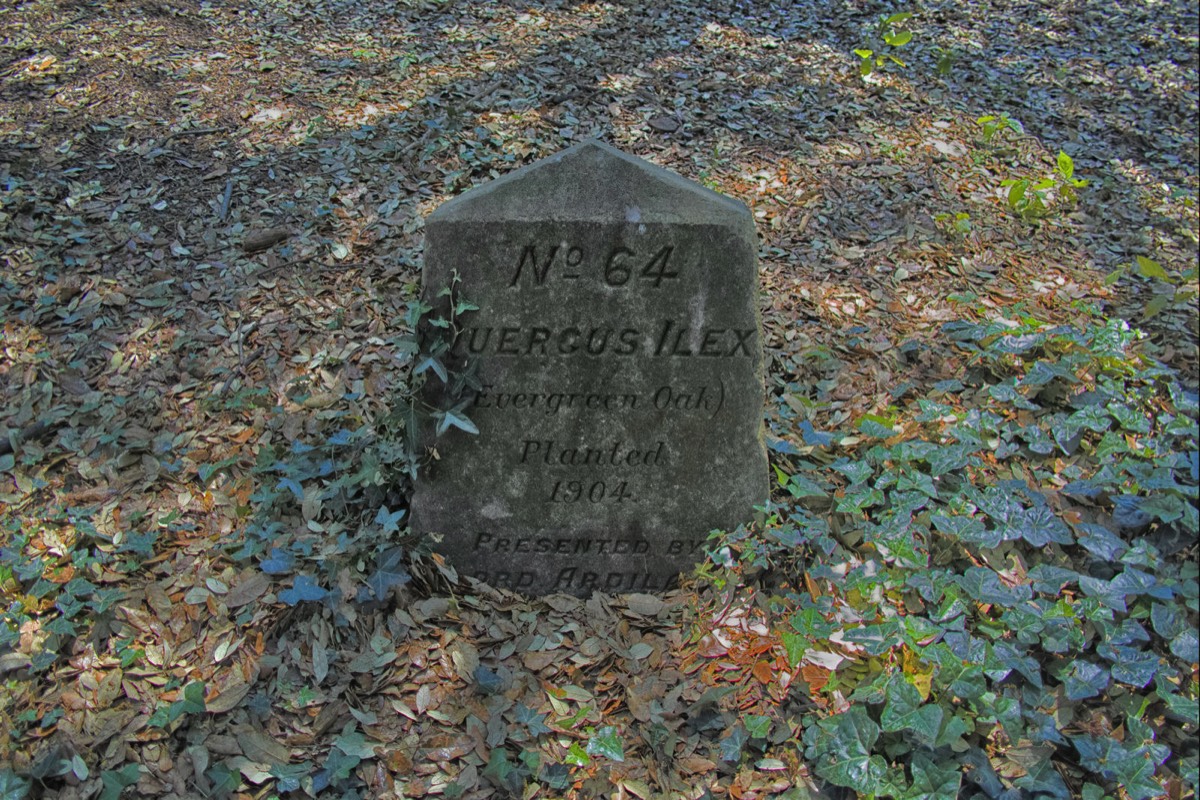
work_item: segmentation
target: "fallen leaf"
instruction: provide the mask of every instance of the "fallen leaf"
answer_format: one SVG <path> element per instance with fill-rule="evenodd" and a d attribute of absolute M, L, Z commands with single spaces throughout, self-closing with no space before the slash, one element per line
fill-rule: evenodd
<path fill-rule="evenodd" d="M 247 234 L 242 243 L 243 250 L 249 253 L 256 252 L 267 249 L 289 238 L 291 234 L 287 228 L 272 228 L 267 230 L 254 231 Z"/>
<path fill-rule="evenodd" d="M 648 122 L 649 127 L 657 131 L 667 133 L 673 132 L 679 128 L 680 124 L 679 120 L 673 117 L 664 115 L 651 118 Z"/>

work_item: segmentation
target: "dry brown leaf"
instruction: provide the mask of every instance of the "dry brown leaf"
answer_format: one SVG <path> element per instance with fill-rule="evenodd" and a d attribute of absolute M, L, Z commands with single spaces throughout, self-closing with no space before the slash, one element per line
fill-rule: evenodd
<path fill-rule="evenodd" d="M 264 764 L 287 764 L 291 757 L 290 749 L 262 731 L 244 726 L 236 726 L 231 730 L 235 732 L 241 753 L 254 762 Z"/>
<path fill-rule="evenodd" d="M 272 228 L 267 230 L 253 231 L 247 234 L 243 241 L 242 246 L 247 253 L 258 252 L 269 248 L 289 238 L 291 234 L 287 228 Z"/>
<path fill-rule="evenodd" d="M 227 672 L 224 680 L 215 677 L 210 684 L 215 691 L 215 696 L 208 697 L 205 701 L 206 711 L 216 714 L 226 713 L 238 707 L 253 686 L 236 668 Z"/>
<path fill-rule="evenodd" d="M 224 599 L 226 605 L 231 609 L 245 606 L 261 597 L 270 588 L 270 579 L 258 569 L 248 568 L 239 574 L 230 588 Z"/>
<path fill-rule="evenodd" d="M 632 612 L 643 616 L 652 617 L 657 616 L 666 606 L 665 602 L 661 599 L 655 596 L 647 594 L 631 594 L 623 596 L 627 607 Z"/>

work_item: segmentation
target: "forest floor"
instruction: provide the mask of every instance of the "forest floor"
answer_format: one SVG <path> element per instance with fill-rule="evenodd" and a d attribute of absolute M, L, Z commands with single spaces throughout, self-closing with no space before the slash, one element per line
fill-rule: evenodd
<path fill-rule="evenodd" d="M 804 421 L 832 432 L 896 406 L 898 384 L 929 388 L 962 365 L 932 344 L 917 360 L 900 357 L 902 344 L 932 342 L 946 321 L 1034 318 L 1052 323 L 1124 318 L 1144 333 L 1143 352 L 1197 383 L 1195 268 L 1198 255 L 1197 13 L 1194 4 L 929 0 L 891 9 L 875 3 L 488 3 L 361 0 L 16 0 L 0 8 L 0 510 L 0 585 L 11 633 L 0 644 L 0 796 L 115 797 L 129 784 L 143 797 L 267 796 L 331 788 L 344 796 L 551 797 L 767 797 L 819 788 L 802 757 L 722 758 L 727 716 L 776 717 L 790 690 L 758 666 L 777 640 L 707 580 L 692 578 L 675 594 L 532 599 L 450 582 L 452 573 L 427 556 L 392 567 L 413 578 L 382 602 L 355 605 L 356 565 L 342 569 L 338 603 L 286 603 L 290 571 L 262 569 L 263 554 L 238 553 L 276 481 L 270 460 L 299 441 L 321 446 L 342 429 L 379 428 L 409 376 L 405 311 L 419 291 L 423 219 L 447 198 L 591 136 L 746 202 L 758 221 L 771 437 L 803 446 L 787 397 L 810 388 Z M 281 520 L 316 533 L 314 560 L 346 530 L 345 510 L 308 495 Z M 1020 205 L 1001 181 L 1057 177 L 1043 210 Z M 880 15 L 909 10 L 912 41 L 894 49 L 879 40 Z M 393 531 L 405 487 L 371 489 Z M 862 77 L 857 48 L 900 56 Z M 776 725 L 780 745 L 800 732 Z M 1066 178 L 1087 180 L 1071 199 Z"/>

